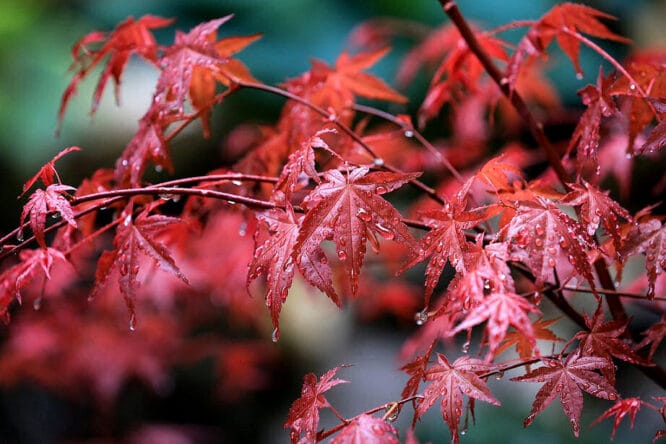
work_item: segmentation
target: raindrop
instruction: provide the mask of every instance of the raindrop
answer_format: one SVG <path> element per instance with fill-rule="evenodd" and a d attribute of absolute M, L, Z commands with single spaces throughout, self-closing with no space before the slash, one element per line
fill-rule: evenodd
<path fill-rule="evenodd" d="M 468 340 L 463 344 L 461 349 L 462 351 L 462 353 L 466 354 L 469 352 L 470 346 L 470 341 Z"/>
<path fill-rule="evenodd" d="M 467 428 L 464 428 L 460 430 L 460 435 L 464 436 L 465 434 L 466 436 L 467 430 L 468 432 Z"/>
<path fill-rule="evenodd" d="M 338 258 L 342 261 L 345 261 L 347 257 L 347 255 L 345 251 L 343 250 L 339 250 L 337 253 Z"/>
<path fill-rule="evenodd" d="M 416 325 L 420 326 L 426 323 L 428 319 L 428 314 L 426 309 L 422 309 L 424 310 L 415 313 L 414 318 Z"/>
<path fill-rule="evenodd" d="M 136 318 L 133 312 L 130 316 L 129 323 L 129 329 L 132 333 L 133 332 L 136 330 Z"/>
<path fill-rule="evenodd" d="M 376 167 L 380 167 L 384 165 L 384 159 L 379 157 L 376 157 L 373 162 Z"/>
<path fill-rule="evenodd" d="M 132 219 L 131 215 L 129 213 L 125 218 L 123 222 L 124 225 L 127 226 L 131 223 Z"/>
<path fill-rule="evenodd" d="M 631 90 L 635 90 L 637 88 L 635 84 L 634 85 L 633 83 L 629 85 L 629 87 Z"/>
<path fill-rule="evenodd" d="M 626 159 L 630 159 L 634 156 L 630 153 L 626 153 L 625 156 Z"/>
<path fill-rule="evenodd" d="M 231 183 L 236 186 L 240 186 L 242 185 L 242 181 L 238 180 L 232 180 Z"/>
<path fill-rule="evenodd" d="M 414 136 L 414 132 L 410 130 L 406 130 L 404 133 L 404 136 L 408 138 L 410 138 Z"/>
<path fill-rule="evenodd" d="M 125 158 L 124 160 L 122 160 L 121 164 L 124 168 L 125 167 L 128 165 L 128 162 Z"/>
<path fill-rule="evenodd" d="M 165 194 L 160 194 L 159 196 L 161 200 L 168 201 L 172 199 L 173 197 L 173 195 L 164 193 Z"/>
<path fill-rule="evenodd" d="M 577 74 L 576 72 L 576 77 L 578 80 L 582 80 L 584 76 L 583 77 L 583 73 L 579 72 Z"/>
<path fill-rule="evenodd" d="M 35 311 L 39 311 L 41 308 L 43 300 L 40 296 L 33 301 L 33 308 Z"/>
<path fill-rule="evenodd" d="M 276 327 L 273 331 L 271 337 L 272 342 L 277 343 L 279 339 L 279 329 Z"/>
<path fill-rule="evenodd" d="M 51 218 L 54 219 L 58 219 L 60 217 L 60 213 L 56 212 L 55 212 L 51 214 Z"/>
<path fill-rule="evenodd" d="M 379 223 L 378 222 L 375 226 L 379 232 L 381 236 L 388 240 L 390 240 L 394 239 L 395 235 L 392 231 L 387 228 Z"/>
<path fill-rule="evenodd" d="M 371 220 L 371 216 L 365 209 L 361 208 L 360 207 L 356 215 L 357 217 L 366 222 L 368 222 Z"/>
<path fill-rule="evenodd" d="M 247 233 L 247 224 L 246 222 L 242 222 L 239 227 L 239 233 L 238 231 L 239 236 L 244 237 Z"/>
<path fill-rule="evenodd" d="M 16 236 L 17 241 L 19 242 L 23 242 L 24 240 L 23 232 L 19 231 Z"/>
<path fill-rule="evenodd" d="M 490 280 L 486 279 L 484 279 L 483 282 L 483 291 L 484 295 L 488 295 L 491 293 L 492 289 L 492 283 Z"/>
<path fill-rule="evenodd" d="M 504 371 L 499 371 L 499 372 L 494 375 L 496 376 L 494 376 L 496 380 L 498 380 L 502 379 L 504 375 Z"/>
<path fill-rule="evenodd" d="M 388 191 L 386 187 L 380 185 L 376 187 L 375 191 L 379 194 L 383 194 L 387 192 Z"/>

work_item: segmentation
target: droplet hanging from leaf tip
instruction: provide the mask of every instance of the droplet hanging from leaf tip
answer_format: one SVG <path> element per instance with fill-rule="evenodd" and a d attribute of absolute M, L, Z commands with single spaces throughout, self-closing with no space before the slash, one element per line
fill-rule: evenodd
<path fill-rule="evenodd" d="M 136 330 L 136 317 L 134 313 L 132 313 L 130 314 L 129 323 L 129 329 L 132 333 L 133 332 Z"/>
<path fill-rule="evenodd" d="M 423 310 L 416 313 L 415 312 L 414 318 L 416 325 L 420 326 L 426 323 L 428 319 L 428 316 L 427 309 L 423 309 Z"/>
<path fill-rule="evenodd" d="M 33 301 L 33 308 L 35 311 L 39 311 L 41 309 L 42 303 L 42 299 L 40 296 Z"/>
<path fill-rule="evenodd" d="M 467 354 L 469 352 L 470 346 L 470 341 L 466 341 L 462 346 L 462 353 Z"/>
<path fill-rule="evenodd" d="M 277 327 L 273 330 L 271 338 L 272 342 L 277 343 L 279 339 L 279 330 Z"/>

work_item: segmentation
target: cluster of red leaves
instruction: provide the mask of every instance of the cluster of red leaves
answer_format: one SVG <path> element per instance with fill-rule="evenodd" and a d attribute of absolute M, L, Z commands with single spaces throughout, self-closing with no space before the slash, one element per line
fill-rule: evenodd
<path fill-rule="evenodd" d="M 246 299 L 246 289 L 261 281 L 277 342 L 282 310 L 297 274 L 340 307 L 347 298 L 366 297 L 378 279 L 395 279 L 426 259 L 423 310 L 416 313 L 417 325 L 426 324 L 407 344 L 405 355 L 417 355 L 402 368 L 410 377 L 398 401 L 379 419 L 374 409 L 345 420 L 329 403 L 323 393 L 344 381 L 335 378 L 338 367 L 320 377 L 307 374 L 301 396 L 293 405 L 286 422 L 292 442 L 311 443 L 335 434 L 332 442 L 397 442 L 397 430 L 387 421 L 408 401 L 414 401 L 414 425 L 439 399 L 442 416 L 457 444 L 462 411 L 474 408 L 474 400 L 500 405 L 485 383 L 489 375 L 524 366 L 527 372 L 513 381 L 542 383 L 525 425 L 558 397 L 577 437 L 585 392 L 617 403 L 599 419 L 616 415 L 615 428 L 625 414 L 633 419 L 642 404 L 661 410 L 637 398 L 622 399 L 615 387 L 614 359 L 646 369 L 654 366 L 653 357 L 664 336 L 664 320 L 648 328 L 641 343 L 631 343 L 630 326 L 608 270 L 613 269 L 619 278 L 627 260 L 644 256 L 646 281 L 636 297 L 655 304 L 657 282 L 666 266 L 666 240 L 662 218 L 651 207 L 633 215 L 603 189 L 600 159 L 638 155 L 660 156 L 665 143 L 666 81 L 662 55 L 638 58 L 624 68 L 585 36 L 627 42 L 600 22 L 613 17 L 586 6 L 564 2 L 533 23 L 513 51 L 498 33 L 471 30 L 457 14 L 453 23 L 436 30 L 406 56 L 398 77 L 408 83 L 422 66 L 437 66 L 417 117 L 422 127 L 445 113 L 445 104 L 451 105 L 454 123 L 449 141 L 436 148 L 415 130 L 408 116 L 391 114 L 356 103 L 360 98 L 405 104 L 406 98 L 366 71 L 388 52 L 387 46 L 352 55 L 344 51 L 332 66 L 315 59 L 310 70 L 278 87 L 262 85 L 234 55 L 259 36 L 217 38 L 217 31 L 231 16 L 210 21 L 176 34 L 173 45 L 158 46 L 151 30 L 169 25 L 171 20 L 150 16 L 125 21 L 109 34 L 94 32 L 81 39 L 72 49 L 77 70 L 63 97 L 60 118 L 80 81 L 106 59 L 93 99 L 93 113 L 111 76 L 117 88 L 130 55 L 137 54 L 160 70 L 152 103 L 111 172 L 98 172 L 77 188 L 63 185 L 54 170 L 54 162 L 77 147 L 62 151 L 24 185 L 24 194 L 40 179 L 45 187 L 30 194 L 15 234 L 23 245 L 24 230 L 29 228 L 38 248 L 21 252 L 0 274 L 0 312 L 5 316 L 27 288 L 35 300 L 56 261 L 90 273 L 90 259 L 99 255 L 90 296 L 121 296 L 127 305 L 132 331 L 138 306 L 172 315 L 202 294 L 229 308 L 232 316 L 258 324 L 255 306 Z M 262 90 L 288 98 L 276 124 L 266 128 L 229 170 L 157 184 L 146 183 L 144 174 L 150 165 L 174 172 L 168 141 L 198 118 L 208 136 L 211 108 L 242 87 Z M 566 147 L 542 146 L 554 170 L 532 178 L 522 171 L 541 162 L 541 156 L 513 142 L 492 153 L 487 142 L 506 133 L 516 116 L 490 124 L 487 114 L 515 104 L 523 119 L 531 106 L 549 107 L 557 104 L 534 59 L 545 57 L 551 41 L 556 41 L 582 77 L 579 59 L 581 43 L 595 49 L 617 69 L 579 91 L 585 109 Z M 234 359 L 252 368 L 261 362 L 248 356 L 255 348 L 204 341 L 203 345 L 173 343 L 151 353 L 154 337 L 122 351 L 117 333 L 90 331 L 119 356 L 113 380 L 93 383 L 109 399 L 130 373 L 153 383 L 162 378 L 172 354 L 198 357 L 222 349 L 230 359 L 218 358 L 223 379 L 239 378 L 243 390 L 258 389 L 264 379 L 260 370 L 240 369 Z M 543 356 L 536 340 L 558 341 L 541 301 L 544 295 L 581 327 L 555 355 Z M 453 359 L 434 351 L 437 341 L 449 342 L 462 332 L 469 339 L 477 326 L 483 329 L 477 356 Z M 569 301 L 573 291 L 590 293 L 598 304 L 593 316 L 580 314 Z M 101 371 L 77 365 L 78 358 L 56 348 L 52 354 L 72 365 L 72 373 L 99 376 Z M 409 185 L 430 202 L 388 199 L 384 196 Z M 418 304 L 407 296 L 390 301 L 374 300 L 401 315 Z M 342 423 L 329 431 L 319 430 L 319 410 L 330 409 Z M 3 371 L 15 377 L 39 354 L 28 351 Z M 626 127 L 628 145 L 606 143 L 606 127 Z M 374 277 L 363 271 L 368 243 L 379 258 Z M 371 128 L 367 114 L 387 120 L 393 127 Z M 515 345 L 520 362 L 502 361 L 501 354 Z M 607 298 L 613 320 L 606 321 L 602 298 Z M 539 136 L 543 128 L 528 118 L 525 123 Z M 499 63 L 500 80 L 487 66 Z M 24 246 L 10 246 L 7 235 L 1 242 L 12 251 Z M 131 361 L 127 355 L 142 355 L 147 361 Z M 61 288 L 79 283 L 71 275 Z M 425 231 L 418 240 L 409 226 Z M 448 3 L 445 12 L 457 11 L 455 4 Z M 153 276 L 155 267 L 167 272 Z"/>

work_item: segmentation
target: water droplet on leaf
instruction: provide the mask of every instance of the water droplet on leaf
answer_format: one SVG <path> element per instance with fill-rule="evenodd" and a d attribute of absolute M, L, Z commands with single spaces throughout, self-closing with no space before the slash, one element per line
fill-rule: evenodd
<path fill-rule="evenodd" d="M 277 343 L 279 339 L 279 329 L 276 327 L 273 331 L 271 337 L 272 342 Z"/>
<path fill-rule="evenodd" d="M 415 313 L 414 318 L 416 325 L 420 326 L 426 323 L 428 319 L 428 314 L 426 309 L 422 309 L 424 310 Z"/>

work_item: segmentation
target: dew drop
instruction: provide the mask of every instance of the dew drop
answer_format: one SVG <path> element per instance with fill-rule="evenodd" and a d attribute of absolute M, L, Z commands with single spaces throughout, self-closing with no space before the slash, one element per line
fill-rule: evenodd
<path fill-rule="evenodd" d="M 236 186 L 240 186 L 242 185 L 242 181 L 238 180 L 232 180 L 231 183 Z"/>
<path fill-rule="evenodd" d="M 464 434 L 465 436 L 467 432 L 467 428 L 464 428 L 460 430 L 460 435 L 464 436 Z"/>
<path fill-rule="evenodd" d="M 343 250 L 339 250 L 337 253 L 338 258 L 342 261 L 345 261 L 347 257 L 347 255 L 345 251 Z"/>
<path fill-rule="evenodd" d="M 130 214 L 128 214 L 125 218 L 123 222 L 124 226 L 129 226 L 132 220 L 132 218 Z"/>
<path fill-rule="evenodd" d="M 161 200 L 168 201 L 172 199 L 173 195 L 164 193 L 165 194 L 160 194 L 159 197 Z"/>
<path fill-rule="evenodd" d="M 576 72 L 576 77 L 578 80 L 582 80 L 584 76 L 583 77 L 583 73 L 579 72 L 577 74 Z"/>
<path fill-rule="evenodd" d="M 360 207 L 356 215 L 357 217 L 366 222 L 368 222 L 371 220 L 371 216 L 365 209 L 361 208 Z"/>
<path fill-rule="evenodd" d="M 33 301 L 33 308 L 35 311 L 39 311 L 41 308 L 43 300 L 40 296 Z"/>
<path fill-rule="evenodd" d="M 128 161 L 125 159 L 121 161 L 121 165 L 124 167 L 128 166 Z"/>
<path fill-rule="evenodd" d="M 483 282 L 483 292 L 485 296 L 489 295 L 492 291 L 492 283 L 490 280 L 486 279 L 484 279 Z"/>
<path fill-rule="evenodd" d="M 239 231 L 238 232 L 239 236 L 244 237 L 247 233 L 247 224 L 246 222 L 242 222 L 239 227 Z"/>
<path fill-rule="evenodd" d="M 461 349 L 462 353 L 466 354 L 469 352 L 470 346 L 470 341 L 468 340 L 463 344 Z"/>
<path fill-rule="evenodd" d="M 18 242 L 22 242 L 24 241 L 24 237 L 22 232 L 20 231 L 21 232 L 17 233 L 16 238 Z"/>
<path fill-rule="evenodd" d="M 377 194 L 383 194 L 387 192 L 388 191 L 386 187 L 380 185 L 378 186 L 377 186 L 375 190 Z"/>
<path fill-rule="evenodd" d="M 502 379 L 504 375 L 504 371 L 499 371 L 499 372 L 494 375 L 496 376 L 494 376 L 496 380 L 500 380 Z"/>
<path fill-rule="evenodd" d="M 635 84 L 631 83 L 629 86 L 629 89 L 634 90 L 636 90 L 637 86 Z"/>
<path fill-rule="evenodd" d="M 408 138 L 410 138 L 414 136 L 414 132 L 410 130 L 406 130 L 404 133 L 404 136 Z"/>
<path fill-rule="evenodd" d="M 416 325 L 421 326 L 427 322 L 428 318 L 428 314 L 426 309 L 422 309 L 424 310 L 415 313 L 414 318 Z"/>
<path fill-rule="evenodd" d="M 272 342 L 277 343 L 279 339 L 279 329 L 277 328 L 275 328 L 272 333 L 271 338 Z"/>
<path fill-rule="evenodd" d="M 136 318 L 134 313 L 133 312 L 130 316 L 129 323 L 129 329 L 132 333 L 133 332 L 136 330 Z"/>
<path fill-rule="evenodd" d="M 378 222 L 375 226 L 376 228 L 379 232 L 382 237 L 388 240 L 392 240 L 395 236 L 394 232 L 390 230 Z"/>
<path fill-rule="evenodd" d="M 625 156 L 626 159 L 630 159 L 634 156 L 630 153 L 626 153 Z"/>
<path fill-rule="evenodd" d="M 373 162 L 376 167 L 380 167 L 384 165 L 384 159 L 380 157 L 376 157 Z"/>

